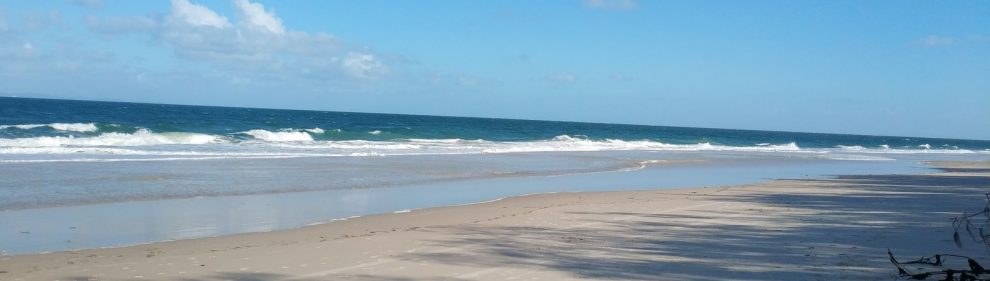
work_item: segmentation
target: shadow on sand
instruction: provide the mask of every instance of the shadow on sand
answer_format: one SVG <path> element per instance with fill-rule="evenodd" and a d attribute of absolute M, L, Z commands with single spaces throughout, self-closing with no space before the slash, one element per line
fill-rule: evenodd
<path fill-rule="evenodd" d="M 563 272 L 575 278 L 639 280 L 802 280 L 895 279 L 896 270 L 886 257 L 887 247 L 904 257 L 915 257 L 940 252 L 959 252 L 952 243 L 949 217 L 974 208 L 982 208 L 990 181 L 989 177 L 928 175 L 882 175 L 878 176 L 845 176 L 834 179 L 806 181 L 783 181 L 782 185 L 809 185 L 807 192 L 757 192 L 734 194 L 727 192 L 706 197 L 724 207 L 669 213 L 628 212 L 622 213 L 572 212 L 567 215 L 582 216 L 583 224 L 561 227 L 507 227 L 457 226 L 446 229 L 458 234 L 456 239 L 431 241 L 437 244 L 472 249 L 478 254 L 419 253 L 406 255 L 401 258 L 427 262 L 470 265 L 491 268 L 506 266 Z M 967 254 L 986 258 L 978 247 L 970 247 Z"/>

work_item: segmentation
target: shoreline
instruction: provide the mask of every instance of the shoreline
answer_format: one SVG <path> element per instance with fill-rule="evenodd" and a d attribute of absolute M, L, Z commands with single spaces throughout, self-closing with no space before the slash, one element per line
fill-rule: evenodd
<path fill-rule="evenodd" d="M 915 256 L 956 250 L 945 231 L 951 230 L 945 214 L 981 208 L 985 185 L 990 179 L 989 162 L 929 162 L 943 172 L 918 175 L 839 176 L 833 179 L 777 180 L 739 186 L 602 192 L 566 192 L 514 196 L 492 201 L 372 215 L 291 229 L 152 243 L 121 247 L 7 256 L 0 256 L 0 280 L 100 279 L 271 279 L 316 280 L 335 279 L 358 280 L 423 279 L 499 279 L 506 274 L 553 279 L 657 279 L 725 278 L 757 279 L 843 277 L 882 279 L 896 273 L 882 251 L 863 251 L 870 246 L 843 248 L 823 242 L 832 237 L 834 244 L 857 244 L 843 239 L 870 235 L 828 237 L 824 233 L 801 232 L 810 237 L 790 236 L 768 240 L 764 246 L 745 249 L 761 258 L 772 253 L 804 253 L 785 259 L 770 259 L 757 265 L 746 262 L 732 252 L 724 252 L 729 258 L 708 254 L 660 250 L 670 243 L 701 252 L 720 252 L 726 242 L 717 239 L 691 242 L 707 235 L 724 236 L 697 230 L 709 228 L 735 233 L 731 247 L 744 247 L 744 242 L 765 241 L 767 233 L 786 234 L 807 225 L 822 225 L 822 230 L 849 232 L 834 221 L 809 215 L 842 216 L 862 219 L 865 233 L 880 231 L 894 247 L 890 247 L 899 256 Z M 830 212 L 869 207 L 856 205 L 862 194 L 872 194 L 871 201 L 888 196 L 920 211 L 892 217 L 898 210 L 893 206 L 837 215 Z M 834 272 L 822 263 L 806 261 L 808 249 L 827 249 Z M 786 202 L 802 196 L 815 196 L 814 204 L 841 208 L 829 211 Z M 959 202 L 926 203 L 933 196 L 942 196 Z M 916 213 L 943 214 L 927 218 L 918 217 Z M 603 269 L 592 269 L 597 262 L 611 265 Z M 781 243 L 805 247 L 769 247 Z M 748 218 L 759 218 L 746 225 L 739 222 Z M 876 182 L 886 182 L 887 188 L 876 187 Z M 912 226 L 918 229 L 892 227 L 888 225 Z M 986 253 L 974 252 L 973 257 L 984 257 Z M 691 267 L 681 270 L 669 264 Z M 599 259 L 582 260 L 586 256 Z"/>
<path fill-rule="evenodd" d="M 347 189 L 317 191 L 270 193 L 255 195 L 204 197 L 188 199 L 133 201 L 0 212 L 0 247 L 10 255 L 140 245 L 157 242 L 292 229 L 336 219 L 387 213 L 399 210 L 468 204 L 527 194 L 555 192 L 645 190 L 750 184 L 764 182 L 770 179 L 817 179 L 844 174 L 858 174 L 868 171 L 875 173 L 923 173 L 934 171 L 914 161 L 839 161 L 797 158 L 760 157 L 753 158 L 657 165 L 634 171 L 527 177 L 501 177 L 403 186 L 398 188 Z M 268 182 L 282 182 L 276 177 L 266 177 Z"/>

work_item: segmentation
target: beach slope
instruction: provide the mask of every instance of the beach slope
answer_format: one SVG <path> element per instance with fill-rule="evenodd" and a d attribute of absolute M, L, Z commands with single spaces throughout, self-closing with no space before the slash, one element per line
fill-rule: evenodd
<path fill-rule="evenodd" d="M 950 218 L 965 211 L 982 210 L 990 184 L 990 163 L 942 162 L 943 172 L 923 175 L 884 175 L 846 176 L 822 180 L 776 180 L 753 185 L 691 189 L 587 193 L 565 193 L 522 196 L 482 204 L 435 208 L 360 218 L 291 230 L 149 244 L 128 247 L 0 257 L 0 280 L 556 280 L 579 279 L 670 280 L 891 280 L 896 273 L 887 256 L 888 247 L 898 256 L 914 258 L 937 253 L 960 253 L 986 259 L 987 253 L 971 241 L 961 250 L 953 244 Z"/>

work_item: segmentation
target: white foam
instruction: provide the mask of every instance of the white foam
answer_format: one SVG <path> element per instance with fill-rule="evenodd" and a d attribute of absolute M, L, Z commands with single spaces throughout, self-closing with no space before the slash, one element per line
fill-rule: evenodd
<path fill-rule="evenodd" d="M 315 134 L 324 134 L 325 132 L 326 131 L 318 127 L 310 129 L 305 129 L 304 131 Z"/>
<path fill-rule="evenodd" d="M 20 147 L 4 147 L 0 146 L 0 155 L 11 154 L 29 155 L 33 154 L 64 155 L 115 156 L 181 156 L 205 158 L 280 158 L 291 157 L 362 156 L 353 154 L 348 155 L 342 154 L 297 152 L 287 151 L 279 152 L 271 151 L 267 152 L 263 151 L 198 151 L 176 150 L 143 149 L 136 147 L 129 148 L 111 147 L 88 147 L 66 146 Z M 139 158 L 127 158 L 130 159 L 141 159 Z"/>
<path fill-rule="evenodd" d="M 312 136 L 306 132 L 293 131 L 289 131 L 273 132 L 259 129 L 255 129 L 239 133 L 249 135 L 256 139 L 267 141 L 278 142 L 307 141 L 313 141 Z"/>
<path fill-rule="evenodd" d="M 358 218 L 362 217 L 360 216 L 354 215 L 356 216 L 350 216 L 342 218 L 332 219 L 328 222 L 344 221 L 357 218 Z M 315 223 L 318 224 L 324 224 L 327 222 L 322 222 L 324 223 Z"/>
<path fill-rule="evenodd" d="M 383 132 L 379 130 L 373 130 L 375 131 L 370 131 L 367 133 L 374 135 L 379 135 Z"/>
<path fill-rule="evenodd" d="M 64 131 L 85 132 L 93 132 L 98 130 L 97 126 L 93 123 L 54 123 L 46 125 L 56 130 Z"/>
<path fill-rule="evenodd" d="M 459 139 L 409 139 L 407 140 L 411 142 L 426 143 L 444 143 L 449 144 L 465 142 L 483 142 L 483 140 L 478 140 L 470 141 Z"/>
<path fill-rule="evenodd" d="M 842 145 L 837 146 L 837 152 L 872 154 L 966 154 L 981 153 L 981 152 L 972 150 L 964 149 L 954 146 L 943 145 L 942 148 L 933 149 L 929 144 L 918 145 L 916 149 L 908 147 L 898 148 L 891 148 L 887 143 L 879 146 L 876 148 L 869 148 L 857 145 L 850 146 Z"/>
<path fill-rule="evenodd" d="M 0 147 L 0 154 L 93 154 L 116 155 L 149 155 L 150 153 L 146 151 L 126 149 L 105 147 L 73 147 L 51 146 L 45 146 L 41 147 Z"/>
<path fill-rule="evenodd" d="M 388 156 L 385 154 L 373 152 L 354 152 L 356 153 L 352 153 L 348 154 L 348 156 L 361 157 L 370 157 L 374 156 L 377 157 Z"/>
<path fill-rule="evenodd" d="M 621 169 L 618 171 L 627 172 L 636 171 L 641 170 L 645 168 L 650 165 L 665 163 L 669 162 L 669 160 L 644 160 L 638 162 L 634 165 Z"/>
<path fill-rule="evenodd" d="M 310 149 L 324 150 L 329 149 L 358 150 L 367 150 L 371 151 L 376 150 L 417 150 L 424 149 L 424 145 L 420 143 L 397 142 L 391 141 L 375 141 L 353 140 L 351 141 L 319 141 L 307 143 L 284 143 L 272 144 L 270 145 L 285 148 Z"/>
<path fill-rule="evenodd" d="M 858 161 L 893 161 L 897 159 L 884 157 L 867 155 L 847 154 L 830 154 L 824 157 L 833 160 Z"/>
<path fill-rule="evenodd" d="M 165 157 L 143 158 L 81 158 L 59 159 L 6 159 L 0 160 L 0 163 L 20 164 L 25 163 L 52 163 L 75 162 L 143 162 L 166 161 L 184 161 L 207 160 L 238 159 L 273 159 L 296 158 L 303 156 L 237 156 L 233 157 L 229 156 L 200 156 L 198 157 Z"/>
<path fill-rule="evenodd" d="M 859 146 L 839 146 L 835 148 L 818 148 L 804 149 L 793 143 L 776 144 L 764 143 L 748 146 L 730 146 L 707 143 L 685 144 L 672 144 L 648 140 L 627 141 L 610 139 L 596 140 L 576 136 L 562 135 L 547 140 L 531 141 L 496 141 L 453 139 L 417 139 L 382 141 L 357 140 L 341 141 L 315 141 L 310 133 L 310 129 L 284 129 L 274 132 L 258 129 L 238 133 L 252 137 L 248 140 L 240 140 L 228 137 L 193 133 L 154 133 L 144 128 L 132 133 L 106 133 L 90 137 L 55 136 L 51 137 L 13 138 L 0 138 L 0 155 L 9 155 L 0 160 L 22 161 L 26 160 L 79 161 L 144 161 L 149 158 L 176 159 L 282 158 L 291 157 L 378 157 L 398 155 L 498 154 L 505 153 L 538 152 L 631 151 L 719 152 L 798 153 L 839 160 L 886 160 L 881 154 L 913 154 L 922 153 L 967 154 L 973 153 L 990 154 L 990 150 L 977 151 L 953 148 L 918 149 L 913 147 L 893 149 L 888 147 L 870 148 Z M 633 163 L 630 167 L 641 167 L 655 163 Z M 852 156 L 848 155 L 873 155 L 869 156 Z"/>
<path fill-rule="evenodd" d="M 24 124 L 20 125 L 0 125 L 0 129 L 17 128 L 17 129 L 28 130 L 40 127 L 44 127 L 47 125 L 41 124 Z"/>
<path fill-rule="evenodd" d="M 469 203 L 451 205 L 449 205 L 453 207 L 466 206 L 484 204 L 498 202 L 506 199 L 508 197 L 501 197 L 495 199 L 484 201 Z M 538 194 L 542 194 L 540 193 L 529 193 L 525 194 L 519 195 L 513 197 L 521 197 L 534 195 Z M 554 194 L 559 192 L 547 192 L 545 193 L 541 193 L 544 194 Z"/>
<path fill-rule="evenodd" d="M 15 128 L 25 130 L 29 130 L 42 127 L 47 127 L 51 128 L 55 130 L 63 131 L 80 132 L 94 132 L 98 130 L 98 127 L 93 123 L 53 123 L 49 124 L 32 124 L 10 125 L 0 125 L 0 129 Z"/>
<path fill-rule="evenodd" d="M 507 146 L 496 146 L 482 151 L 486 153 L 538 152 L 569 151 L 647 150 L 668 151 L 752 151 L 775 152 L 790 151 L 795 152 L 801 150 L 795 142 L 777 145 L 769 145 L 753 147 L 745 147 L 714 145 L 709 143 L 687 144 L 670 144 L 646 140 L 636 141 L 628 141 L 609 139 L 598 141 L 571 137 L 567 135 L 561 135 L 547 141 L 523 142 L 513 143 Z"/>
<path fill-rule="evenodd" d="M 843 150 L 854 151 L 861 151 L 866 149 L 865 147 L 856 145 L 853 146 L 839 145 L 836 147 L 839 148 Z"/>
<path fill-rule="evenodd" d="M 839 152 L 857 153 L 866 154 L 963 154 L 986 153 L 985 151 L 977 151 L 965 149 L 952 148 L 950 149 L 928 149 L 923 145 L 918 147 L 920 149 L 906 148 L 891 148 L 886 145 L 881 145 L 880 148 L 866 148 L 862 147 L 848 148 L 840 148 Z"/>
<path fill-rule="evenodd" d="M 40 137 L 5 139 L 0 139 L 0 147 L 47 147 L 70 146 L 135 146 L 158 145 L 183 144 L 206 144 L 219 141 L 219 137 L 211 135 L 192 133 L 153 133 L 146 129 L 140 129 L 134 133 L 129 134 L 125 133 L 104 133 L 94 137 L 82 137 L 78 138 L 70 136 L 66 137 L 59 136 L 53 137 Z"/>
<path fill-rule="evenodd" d="M 386 141 L 374 141 L 360 140 L 338 141 L 288 142 L 268 142 L 256 144 L 280 150 L 289 149 L 324 152 L 332 152 L 355 156 L 419 155 L 426 154 L 485 154 L 531 152 L 563 152 L 629 150 L 668 151 L 743 151 L 766 152 L 795 152 L 822 153 L 803 150 L 794 143 L 761 146 L 757 147 L 742 147 L 715 145 L 709 143 L 689 144 L 669 144 L 651 141 L 592 140 L 563 136 L 559 136 L 550 140 L 518 142 L 499 142 L 480 140 L 442 139 L 417 139 Z"/>

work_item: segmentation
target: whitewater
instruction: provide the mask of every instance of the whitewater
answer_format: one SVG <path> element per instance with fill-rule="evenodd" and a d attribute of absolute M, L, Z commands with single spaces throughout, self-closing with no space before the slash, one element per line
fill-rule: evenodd
<path fill-rule="evenodd" d="M 91 133 L 87 135 L 32 136 L 16 138 L 0 138 L 0 163 L 27 163 L 38 162 L 206 160 L 226 158 L 348 157 L 411 155 L 478 154 L 535 152 L 650 151 L 714 152 L 712 151 L 816 154 L 826 158 L 866 160 L 889 160 L 882 157 L 851 157 L 850 154 L 990 154 L 990 150 L 974 150 L 946 144 L 934 148 L 928 143 L 893 148 L 885 143 L 870 148 L 858 145 L 837 145 L 831 148 L 802 148 L 795 142 L 774 144 L 758 143 L 747 146 L 713 144 L 709 142 L 689 144 L 674 144 L 651 140 L 591 139 L 586 136 L 559 135 L 549 139 L 524 141 L 501 141 L 452 139 L 328 140 L 324 136 L 329 131 L 318 127 L 306 129 L 285 128 L 277 130 L 253 129 L 221 135 L 187 132 L 154 132 L 146 128 L 137 128 L 132 132 L 100 132 L 95 123 L 53 123 L 49 124 L 28 124 L 0 125 L 0 130 L 32 131 L 47 128 L 58 131 Z M 328 134 L 341 134 L 342 129 L 331 129 Z M 119 128 L 117 124 L 107 124 L 100 127 Z M 380 135 L 381 131 L 368 131 L 369 135 Z"/>

